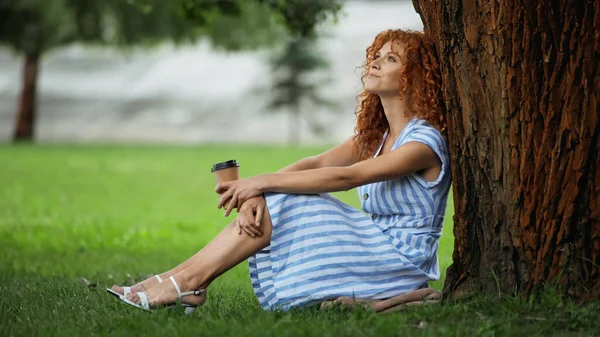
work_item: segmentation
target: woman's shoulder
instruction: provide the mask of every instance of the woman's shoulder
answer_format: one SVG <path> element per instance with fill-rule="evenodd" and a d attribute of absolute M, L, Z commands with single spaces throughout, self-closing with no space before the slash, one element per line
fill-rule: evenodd
<path fill-rule="evenodd" d="M 423 119 L 416 118 L 407 125 L 407 129 L 404 135 L 401 140 L 401 145 L 408 142 L 413 141 L 425 141 L 430 144 L 441 149 L 447 148 L 448 144 L 446 139 L 442 133 L 435 127 Z"/>

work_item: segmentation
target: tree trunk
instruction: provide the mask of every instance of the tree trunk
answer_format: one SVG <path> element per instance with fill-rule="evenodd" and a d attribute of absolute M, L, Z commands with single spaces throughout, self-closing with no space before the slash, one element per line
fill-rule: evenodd
<path fill-rule="evenodd" d="M 15 128 L 13 136 L 13 141 L 29 141 L 33 140 L 34 134 L 34 129 L 36 117 L 36 100 L 37 80 L 38 76 L 40 55 L 36 54 L 27 54 L 24 58 L 23 75 L 22 82 L 23 84 L 19 104 L 18 111 L 15 123 Z"/>
<path fill-rule="evenodd" d="M 455 212 L 453 265 L 449 268 L 444 288 L 447 297 L 457 298 L 475 291 L 490 294 L 528 294 L 547 283 L 558 285 L 564 294 L 582 300 L 598 296 L 600 291 L 600 104 L 600 1 L 588 0 L 496 0 L 442 0 L 438 1 L 412 0 L 423 21 L 426 32 L 434 37 L 441 62 L 451 155 Z"/>

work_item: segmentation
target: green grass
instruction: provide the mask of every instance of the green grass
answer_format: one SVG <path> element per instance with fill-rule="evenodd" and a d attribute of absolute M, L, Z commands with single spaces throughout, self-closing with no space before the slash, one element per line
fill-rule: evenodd
<path fill-rule="evenodd" d="M 162 310 L 146 313 L 124 305 L 104 292 L 105 287 L 114 283 L 132 282 L 150 274 L 168 269 L 197 251 L 229 222 L 216 207 L 217 197 L 213 190 L 215 184 L 209 169 L 213 162 L 234 158 L 242 163 L 242 177 L 275 170 L 305 156 L 320 152 L 323 148 L 297 148 L 227 146 L 183 147 L 134 146 L 124 147 L 102 146 L 0 146 L 0 336 L 69 335 L 242 335 L 251 336 L 315 335 L 324 336 L 403 335 L 582 335 L 600 334 L 593 326 L 600 311 L 598 302 L 581 309 L 563 303 L 551 292 L 532 301 L 506 298 L 497 299 L 481 298 L 467 303 L 435 305 L 382 315 L 358 310 L 353 312 L 321 311 L 309 308 L 283 313 L 262 312 L 250 286 L 247 264 L 243 263 L 222 276 L 210 287 L 208 302 L 191 316 L 183 316 L 181 310 Z M 453 204 L 449 203 L 445 227 L 440 245 L 439 260 L 443 271 L 450 264 L 453 241 L 451 229 Z M 335 195 L 356 208 L 360 204 L 355 190 Z M 79 278 L 85 278 L 97 286 L 90 287 L 82 285 Z M 443 285 L 441 280 L 431 284 L 438 289 Z"/>

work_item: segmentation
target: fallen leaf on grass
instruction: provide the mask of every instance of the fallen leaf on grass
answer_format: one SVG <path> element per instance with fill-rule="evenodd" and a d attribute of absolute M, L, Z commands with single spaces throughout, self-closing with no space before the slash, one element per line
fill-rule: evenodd
<path fill-rule="evenodd" d="M 428 323 L 425 321 L 419 321 L 414 325 L 418 328 L 423 329 L 427 326 Z"/>
<path fill-rule="evenodd" d="M 81 277 L 80 280 L 80 284 L 87 287 L 88 289 L 92 289 L 96 288 L 97 284 L 98 283 L 92 283 L 85 278 Z"/>

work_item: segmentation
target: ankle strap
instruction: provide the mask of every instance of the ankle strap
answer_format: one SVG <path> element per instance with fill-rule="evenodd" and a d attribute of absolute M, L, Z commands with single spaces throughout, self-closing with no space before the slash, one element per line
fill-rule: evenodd
<path fill-rule="evenodd" d="M 177 283 L 174 279 L 173 276 L 170 276 L 169 278 L 174 286 L 178 294 L 180 301 L 183 296 L 191 295 L 200 296 L 205 290 L 206 289 L 202 289 L 193 291 L 185 292 L 182 293 Z"/>
<path fill-rule="evenodd" d="M 161 277 L 159 276 L 161 275 L 155 275 L 155 278 L 159 281 L 157 282 L 162 283 L 163 281 Z"/>
<path fill-rule="evenodd" d="M 177 283 L 174 279 L 173 276 L 170 276 L 169 278 L 174 286 L 174 287 L 176 290 L 178 294 L 179 299 L 181 299 L 182 295 L 182 294 L 179 287 Z"/>

